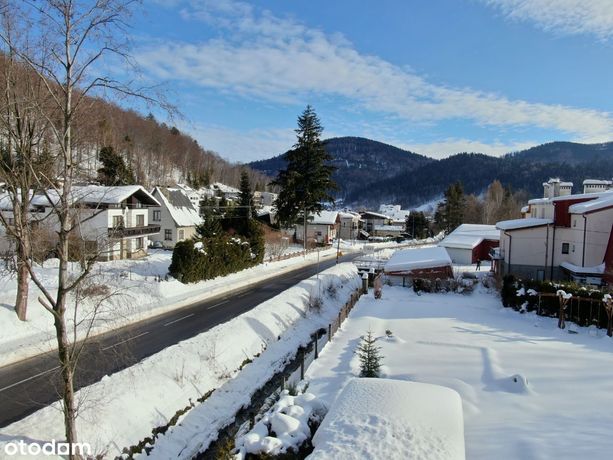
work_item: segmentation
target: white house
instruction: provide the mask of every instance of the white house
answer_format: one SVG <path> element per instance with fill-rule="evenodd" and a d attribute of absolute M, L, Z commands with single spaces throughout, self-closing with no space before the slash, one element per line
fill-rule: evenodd
<path fill-rule="evenodd" d="M 490 250 L 499 246 L 500 232 L 495 225 L 462 224 L 442 240 L 438 245 L 445 248 L 454 263 L 467 265 L 475 263 L 479 260 L 482 261 L 490 259 Z"/>
<path fill-rule="evenodd" d="M 613 191 L 600 193 L 559 196 L 550 199 L 548 203 L 542 203 L 546 218 L 530 218 L 498 222 L 496 226 L 501 232 L 500 239 L 498 270 L 502 273 L 512 273 L 520 276 L 543 280 L 567 279 L 594 284 L 612 281 L 607 273 L 613 270 Z"/>
<path fill-rule="evenodd" d="M 405 226 L 406 221 L 410 214 L 410 210 L 403 210 L 400 205 L 393 205 L 381 204 L 379 210 L 380 213 L 389 217 L 391 225 L 400 226 Z"/>
<path fill-rule="evenodd" d="M 253 201 L 255 206 L 259 208 L 268 206 L 272 206 L 276 200 L 278 196 L 276 193 L 263 191 L 255 191 L 253 194 Z"/>
<path fill-rule="evenodd" d="M 340 225 L 339 226 L 339 238 L 346 240 L 353 240 L 359 238 L 359 232 L 361 228 L 362 220 L 359 214 L 354 212 L 346 211 L 338 212 Z"/>
<path fill-rule="evenodd" d="M 174 247 L 177 242 L 193 237 L 196 232 L 196 226 L 200 224 L 202 220 L 197 210 L 188 196 L 180 188 L 174 188 L 156 187 L 152 194 L 160 203 L 160 207 L 152 208 L 149 209 L 149 215 L 151 222 L 161 226 L 160 233 L 151 237 L 151 241 L 160 241 L 164 247 L 169 249 Z"/>
<path fill-rule="evenodd" d="M 148 211 L 149 206 L 160 206 L 159 202 L 141 186 L 137 185 L 108 187 L 110 186 L 87 185 L 73 187 L 69 199 L 71 218 L 75 227 L 73 234 L 76 239 L 83 242 L 84 249 L 91 254 L 97 254 L 100 259 L 105 260 L 143 257 L 147 254 L 148 238 L 160 232 L 160 225 L 149 224 Z M 32 209 L 32 218 L 49 228 L 51 236 L 58 223 L 52 209 L 58 202 L 58 194 L 53 190 L 49 190 L 46 195 L 34 195 L 31 201 Z M 50 247 L 55 243 L 48 241 Z"/>
<path fill-rule="evenodd" d="M 385 225 L 391 225 L 391 220 L 389 216 L 379 213 L 367 211 L 360 213 L 362 221 L 364 222 L 363 229 L 366 233 L 361 235 L 366 238 L 374 234 L 375 227 Z"/>
<path fill-rule="evenodd" d="M 307 241 L 313 241 L 319 244 L 329 244 L 336 236 L 338 226 L 340 222 L 338 211 L 321 211 L 320 213 L 309 216 L 307 226 Z M 299 242 L 304 242 L 304 226 L 301 224 L 297 224 L 295 229 L 296 241 Z"/>

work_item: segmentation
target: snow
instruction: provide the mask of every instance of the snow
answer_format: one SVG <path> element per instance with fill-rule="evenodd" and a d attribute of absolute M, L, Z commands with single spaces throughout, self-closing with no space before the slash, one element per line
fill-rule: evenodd
<path fill-rule="evenodd" d="M 149 250 L 150 254 L 144 259 L 97 262 L 92 271 L 91 283 L 109 287 L 115 294 L 106 301 L 98 312 L 92 333 L 94 335 L 223 294 L 242 289 L 268 278 L 316 262 L 319 258 L 324 259 L 337 256 L 335 249 L 328 249 L 281 261 L 268 262 L 231 275 L 188 285 L 183 284 L 171 277 L 165 279 L 173 252 L 162 250 Z M 2 350 L 0 361 L 1 366 L 54 349 L 57 345 L 51 316 L 36 300 L 41 294 L 34 284 L 30 283 L 28 318 L 26 322 L 19 321 L 14 311 L 16 291 L 16 278 L 10 273 L 0 272 L 0 343 Z M 54 293 L 57 285 L 57 259 L 45 261 L 44 266 L 36 266 L 35 271 L 45 286 Z M 78 322 L 91 317 L 95 309 L 95 299 L 84 299 L 78 311 Z M 81 273 L 78 264 L 70 264 L 69 273 Z M 67 317 L 72 321 L 73 302 L 70 302 Z M 86 321 L 79 330 L 80 338 L 90 322 Z"/>
<path fill-rule="evenodd" d="M 375 225 L 374 228 L 375 231 L 379 231 L 383 232 L 387 231 L 392 232 L 402 232 L 406 231 L 404 226 L 396 225 Z"/>
<path fill-rule="evenodd" d="M 596 266 L 590 267 L 583 267 L 573 264 L 569 262 L 561 262 L 560 266 L 576 274 L 603 274 L 605 270 L 605 263 Z"/>
<path fill-rule="evenodd" d="M 613 207 L 613 191 L 608 193 L 604 193 L 596 199 L 581 203 L 575 204 L 569 207 L 569 212 L 573 214 L 584 214 L 600 210 L 609 207 Z"/>
<path fill-rule="evenodd" d="M 342 389 L 361 372 L 355 351 L 362 337 L 369 329 L 375 335 L 383 357 L 382 370 L 385 378 L 445 386 L 456 391 L 462 397 L 466 457 L 473 460 L 510 459 L 609 459 L 613 443 L 610 432 L 613 421 L 613 413 L 607 404 L 613 391 L 613 341 L 602 329 L 596 333 L 590 328 L 576 327 L 577 335 L 557 328 L 557 319 L 537 316 L 534 312 L 521 314 L 502 307 L 500 299 L 480 286 L 471 294 L 416 294 L 408 288 L 384 286 L 381 300 L 375 300 L 371 295 L 362 297 L 343 326 L 306 372 L 310 391 L 331 407 Z M 402 447 L 406 439 L 387 437 L 386 441 Z M 380 424 L 361 423 L 361 430 L 377 430 Z M 364 447 L 359 438 L 351 448 L 358 451 Z M 393 334 L 390 339 L 384 334 L 388 328 Z M 389 456 L 369 458 L 411 458 Z M 401 405 L 403 400 L 397 397 L 396 404 Z"/>
<path fill-rule="evenodd" d="M 408 249 L 396 251 L 389 260 L 385 263 L 384 270 L 386 273 L 401 272 L 419 269 L 433 268 L 438 267 L 451 266 L 452 262 L 445 248 L 439 247 L 427 247 L 423 248 Z"/>
<path fill-rule="evenodd" d="M 167 348 L 131 367 L 105 377 L 101 381 L 79 391 L 75 397 L 81 402 L 78 421 L 79 441 L 91 444 L 96 453 L 105 452 L 110 459 L 120 454 L 123 447 L 132 445 L 150 435 L 153 428 L 167 423 L 174 414 L 210 390 L 216 389 L 209 398 L 189 411 L 155 443 L 154 449 L 148 459 L 189 459 L 216 438 L 219 429 L 232 421 L 235 413 L 244 405 L 248 405 L 253 392 L 283 367 L 291 354 L 301 345 L 308 343 L 311 333 L 327 325 L 337 316 L 339 308 L 361 283 L 354 266 L 345 262 L 302 282 L 244 314 L 194 337 Z M 64 438 L 62 413 L 57 402 L 3 429 L 0 438 L 0 453 L 4 443 L 23 438 L 43 442 L 53 439 L 60 440 Z M 337 299 L 324 295 L 321 311 L 317 313 L 308 310 L 308 299 L 322 285 L 322 289 L 330 283 L 338 284 Z M 304 427 L 285 417 L 277 417 L 275 424 L 291 437 L 299 437 Z M 298 401 L 303 409 L 310 404 L 313 410 L 323 406 L 304 394 Z M 284 411 L 287 417 L 300 418 L 296 411 Z M 239 371 L 246 358 L 254 360 Z M 268 439 L 271 446 L 277 441 Z"/>
<path fill-rule="evenodd" d="M 312 460 L 324 460 L 333 458 L 339 460 L 384 459 L 388 458 L 424 460 L 453 459 L 465 459 L 464 444 L 462 404 L 459 394 L 452 389 L 437 385 L 387 379 L 370 379 L 358 378 L 350 380 L 342 390 L 313 438 L 314 452 L 308 458 Z"/>
<path fill-rule="evenodd" d="M 334 225 L 335 224 L 338 216 L 338 212 L 334 211 L 320 211 L 319 213 L 313 214 L 309 216 L 308 221 L 309 224 Z"/>
<path fill-rule="evenodd" d="M 178 227 L 189 227 L 196 226 L 202 223 L 202 219 L 187 195 L 180 189 L 172 188 L 167 188 L 167 193 L 173 194 L 180 193 L 185 197 L 183 206 L 174 204 L 164 193 L 164 192 L 160 187 L 156 187 L 154 193 L 168 210 L 172 218 Z"/>
<path fill-rule="evenodd" d="M 295 396 L 291 396 L 288 390 L 284 390 L 281 394 L 279 399 L 270 410 L 266 412 L 250 431 L 236 440 L 236 446 L 238 450 L 237 459 L 241 460 L 245 458 L 246 454 L 254 454 L 277 455 L 291 451 L 296 452 L 305 441 L 311 437 L 310 422 L 320 423 L 328 409 L 313 393 L 305 393 Z"/>
<path fill-rule="evenodd" d="M 511 230 L 527 228 L 549 225 L 553 223 L 553 220 L 549 219 L 533 218 L 526 218 L 524 219 L 517 219 L 502 221 L 496 223 L 496 228 L 500 230 Z"/>
<path fill-rule="evenodd" d="M 500 237 L 500 232 L 495 225 L 463 224 L 458 227 L 440 242 L 439 246 L 452 248 L 471 249 L 477 246 L 485 239 L 499 241 Z"/>
<path fill-rule="evenodd" d="M 74 186 L 72 189 L 72 203 L 76 202 L 102 204 L 118 204 L 138 192 L 144 195 L 148 200 L 147 204 L 159 206 L 159 202 L 143 187 L 139 185 L 117 186 L 111 186 L 88 185 L 86 186 Z M 45 195 L 35 195 L 32 200 L 32 205 L 37 206 L 50 206 L 50 201 L 56 204 L 58 197 L 56 190 L 48 190 L 49 198 Z"/>

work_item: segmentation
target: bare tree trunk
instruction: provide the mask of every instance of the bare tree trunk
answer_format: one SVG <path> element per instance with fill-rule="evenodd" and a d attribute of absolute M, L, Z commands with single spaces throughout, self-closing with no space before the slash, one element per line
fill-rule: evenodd
<path fill-rule="evenodd" d="M 65 319 L 65 314 L 56 316 L 55 325 L 58 347 L 58 355 L 60 363 L 63 392 L 62 390 L 62 399 L 66 441 L 71 446 L 77 443 L 76 416 L 76 408 L 74 386 L 74 374 L 76 362 L 72 359 L 71 350 Z"/>
<path fill-rule="evenodd" d="M 17 251 L 17 290 L 15 308 L 16 314 L 21 321 L 25 321 L 27 316 L 27 311 L 29 292 L 29 272 L 27 264 L 23 259 L 29 256 L 29 251 L 26 245 L 29 246 L 29 244 L 23 241 L 18 244 Z"/>

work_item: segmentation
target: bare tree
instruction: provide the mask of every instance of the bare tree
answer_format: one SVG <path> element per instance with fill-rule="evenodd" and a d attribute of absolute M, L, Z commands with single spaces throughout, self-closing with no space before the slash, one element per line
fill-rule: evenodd
<path fill-rule="evenodd" d="M 59 261 L 57 290 L 54 294 L 35 274 L 31 260 L 26 265 L 33 281 L 42 293 L 39 302 L 53 316 L 57 341 L 63 391 L 62 398 L 66 439 L 68 443 L 77 443 L 76 419 L 77 413 L 74 391 L 74 377 L 79 351 L 70 335 L 67 319 L 67 309 L 70 295 L 76 292 L 91 270 L 96 256 L 83 260 L 81 272 L 70 276 L 69 267 L 71 237 L 80 225 L 78 214 L 74 209 L 74 196 L 73 183 L 78 172 L 78 124 L 86 119 L 88 106 L 92 103 L 92 96 L 101 95 L 107 90 L 117 94 L 140 97 L 154 103 L 155 98 L 146 96 L 144 90 L 97 73 L 104 59 L 113 58 L 122 63 L 130 64 L 125 37 L 126 21 L 135 2 L 131 0 L 51 0 L 29 1 L 5 0 L 1 3 L 2 11 L 13 11 L 17 20 L 13 27 L 24 29 L 35 28 L 39 42 L 34 46 L 22 47 L 15 44 L 5 27 L 0 32 L 0 41 L 9 49 L 13 56 L 29 68 L 37 77 L 44 90 L 45 98 L 50 103 L 37 105 L 38 113 L 43 117 L 52 136 L 51 146 L 58 169 L 58 179 L 31 170 L 46 198 L 57 227 L 57 253 Z"/>
<path fill-rule="evenodd" d="M 605 294 L 602 300 L 604 305 L 608 320 L 607 327 L 607 335 L 612 338 L 613 334 L 613 297 L 609 294 Z"/>
<path fill-rule="evenodd" d="M 25 321 L 27 316 L 29 276 L 26 260 L 31 259 L 33 246 L 32 235 L 33 228 L 38 224 L 37 220 L 31 218 L 31 199 L 36 188 L 35 175 L 39 172 L 44 172 L 52 166 L 44 144 L 46 122 L 37 109 L 44 104 L 43 89 L 40 81 L 23 63 L 16 59 L 12 50 L 18 47 L 23 49 L 28 47 L 28 37 L 21 31 L 17 31 L 14 26 L 16 21 L 12 10 L 3 9 L 0 17 L 7 44 L 3 48 L 4 53 L 0 58 L 0 75 L 2 91 L 0 125 L 0 133 L 4 141 L 0 157 L 0 177 L 5 184 L 6 193 L 0 211 L 0 222 L 5 228 L 15 250 L 15 269 L 17 273 L 17 291 L 15 303 L 15 311 L 20 320 Z"/>

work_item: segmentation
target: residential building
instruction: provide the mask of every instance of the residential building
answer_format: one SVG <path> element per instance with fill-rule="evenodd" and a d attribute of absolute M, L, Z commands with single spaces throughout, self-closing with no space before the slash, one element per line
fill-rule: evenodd
<path fill-rule="evenodd" d="M 481 261 L 490 260 L 490 250 L 499 246 L 500 232 L 495 225 L 462 224 L 442 240 L 438 245 L 446 249 L 453 263 L 469 265 Z"/>
<path fill-rule="evenodd" d="M 253 194 L 253 199 L 254 205 L 258 208 L 272 206 L 276 200 L 278 196 L 278 194 L 270 192 L 262 191 L 255 191 Z"/>
<path fill-rule="evenodd" d="M 360 216 L 360 214 L 348 211 L 339 212 L 339 220 L 340 224 L 339 229 L 339 238 L 346 240 L 351 240 L 358 239 L 361 228 L 363 222 Z"/>
<path fill-rule="evenodd" d="M 307 242 L 314 242 L 318 244 L 330 244 L 336 237 L 338 227 L 340 223 L 339 213 L 336 211 L 321 211 L 320 213 L 309 216 L 307 226 Z M 295 228 L 295 238 L 297 242 L 304 242 L 304 226 L 301 224 L 297 224 Z"/>
<path fill-rule="evenodd" d="M 406 221 L 410 214 L 410 210 L 403 210 L 400 205 L 392 205 L 382 204 L 379 208 L 379 212 L 384 215 L 388 216 L 390 220 L 390 224 L 396 226 L 405 226 Z"/>
<path fill-rule="evenodd" d="M 360 233 L 360 236 L 367 239 L 370 236 L 374 235 L 375 227 L 380 226 L 386 225 L 390 225 L 392 219 L 388 216 L 383 214 L 370 211 L 360 213 L 362 219 L 364 223 L 363 228 L 363 232 Z"/>
<path fill-rule="evenodd" d="M 150 221 L 155 224 L 160 225 L 160 233 L 151 237 L 151 241 L 160 241 L 164 247 L 168 249 L 174 248 L 177 242 L 192 238 L 196 233 L 196 226 L 200 224 L 202 220 L 197 210 L 193 205 L 193 201 L 179 188 L 156 187 L 152 194 L 155 198 L 160 203 L 160 207 L 153 207 L 149 209 L 149 213 Z"/>
<path fill-rule="evenodd" d="M 149 206 L 160 206 L 159 202 L 140 185 L 108 187 L 110 186 L 87 185 L 73 187 L 69 198 L 71 218 L 75 227 L 73 233 L 77 239 L 83 243 L 83 247 L 88 253 L 96 255 L 101 260 L 139 258 L 147 255 L 148 238 L 160 232 L 160 225 L 149 224 L 148 211 Z M 59 224 L 55 215 L 52 211 L 59 201 L 58 193 L 54 190 L 50 190 L 45 194 L 34 195 L 31 200 L 31 219 L 48 229 L 49 241 L 44 242 L 52 249 L 57 242 L 51 240 Z"/>
<path fill-rule="evenodd" d="M 613 189 L 613 181 L 609 180 L 603 180 L 587 179 L 583 181 L 583 194 L 592 193 L 597 193 L 607 191 Z"/>
<path fill-rule="evenodd" d="M 500 249 L 494 254 L 497 261 L 497 269 L 501 274 L 512 273 L 520 276 L 543 280 L 569 279 L 579 282 L 591 284 L 611 283 L 611 273 L 613 268 L 613 190 L 600 193 L 591 193 L 576 195 L 562 195 L 530 201 L 530 211 L 527 218 L 498 222 L 496 226 L 500 231 Z"/>

